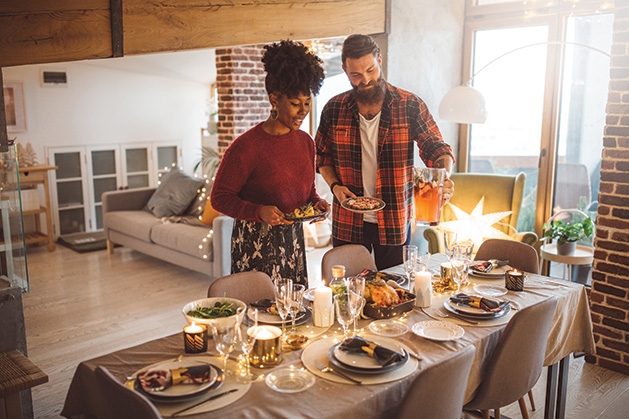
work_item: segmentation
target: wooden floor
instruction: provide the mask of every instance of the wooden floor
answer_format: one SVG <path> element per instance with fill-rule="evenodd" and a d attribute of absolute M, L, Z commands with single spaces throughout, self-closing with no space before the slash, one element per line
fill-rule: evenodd
<path fill-rule="evenodd" d="M 24 296 L 24 305 L 29 357 L 49 375 L 50 382 L 33 389 L 35 418 L 59 418 L 68 387 L 76 366 L 84 360 L 180 331 L 185 323 L 181 310 L 184 304 L 192 300 L 205 297 L 210 280 L 207 276 L 192 272 L 124 248 L 116 248 L 115 254 L 110 256 L 104 251 L 79 254 L 60 245 L 55 252 L 47 252 L 44 246 L 29 248 L 27 253 L 31 291 Z M 583 357 L 571 362 L 567 412 L 567 418 L 629 418 L 629 377 L 584 362 Z M 309 269 L 312 285 L 316 285 L 320 276 L 320 258 L 325 249 L 317 249 L 309 253 Z M 535 388 L 537 412 L 530 412 L 532 419 L 543 418 L 544 382 L 543 376 Z M 520 418 L 517 403 L 502 411 L 511 418 Z"/>

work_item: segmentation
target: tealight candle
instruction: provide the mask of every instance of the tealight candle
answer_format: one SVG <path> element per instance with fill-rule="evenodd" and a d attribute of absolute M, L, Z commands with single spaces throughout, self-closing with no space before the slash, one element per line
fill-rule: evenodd
<path fill-rule="evenodd" d="M 314 293 L 313 316 L 313 322 L 316 327 L 327 327 L 332 326 L 334 319 L 333 293 L 331 288 L 322 283 L 321 285 L 316 288 Z"/>
<path fill-rule="evenodd" d="M 522 291 L 524 288 L 524 281 L 526 278 L 526 276 L 523 272 L 515 269 L 505 271 L 505 286 L 508 290 L 517 291 Z"/>
<path fill-rule="evenodd" d="M 281 350 L 282 348 L 281 339 L 282 330 L 274 326 L 262 325 L 264 326 L 252 327 L 248 330 L 248 333 L 253 333 L 256 339 L 250 357 L 250 361 L 251 365 L 261 368 L 277 365 L 281 362 Z"/>
<path fill-rule="evenodd" d="M 432 302 L 432 275 L 424 269 L 423 270 L 415 273 L 415 288 L 416 300 L 415 305 L 423 308 L 430 307 Z"/>
<path fill-rule="evenodd" d="M 207 351 L 208 338 L 207 333 L 207 327 L 204 325 L 198 325 L 193 322 L 192 324 L 188 325 L 183 328 L 184 336 L 184 349 L 186 353 L 199 353 Z"/>

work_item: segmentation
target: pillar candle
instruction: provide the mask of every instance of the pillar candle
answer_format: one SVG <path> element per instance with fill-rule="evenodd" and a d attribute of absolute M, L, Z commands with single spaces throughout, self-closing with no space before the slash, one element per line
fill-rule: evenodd
<path fill-rule="evenodd" d="M 323 284 L 316 288 L 314 293 L 313 316 L 313 322 L 316 327 L 327 327 L 332 326 L 334 319 L 333 293 L 331 288 Z"/>
<path fill-rule="evenodd" d="M 419 307 L 425 308 L 430 306 L 432 302 L 432 277 L 429 271 L 423 270 L 415 273 L 415 287 L 416 301 L 415 305 Z"/>
<path fill-rule="evenodd" d="M 282 330 L 274 326 L 262 325 L 264 326 L 253 327 L 248 330 L 248 333 L 254 334 L 256 339 L 250 357 L 250 363 L 255 366 L 261 368 L 277 365 L 282 361 L 282 347 L 281 338 Z"/>

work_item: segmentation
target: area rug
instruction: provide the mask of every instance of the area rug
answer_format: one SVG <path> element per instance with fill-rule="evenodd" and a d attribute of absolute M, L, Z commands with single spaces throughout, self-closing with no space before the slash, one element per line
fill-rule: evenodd
<path fill-rule="evenodd" d="M 106 240 L 104 232 L 100 231 L 99 232 L 77 233 L 60 236 L 57 242 L 77 252 L 82 253 L 106 249 Z"/>

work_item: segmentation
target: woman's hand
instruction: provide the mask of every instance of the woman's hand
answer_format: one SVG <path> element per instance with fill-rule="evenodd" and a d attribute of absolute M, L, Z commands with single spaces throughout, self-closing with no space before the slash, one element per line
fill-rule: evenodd
<path fill-rule="evenodd" d="M 447 204 L 450 200 L 453 195 L 454 191 L 454 183 L 451 179 L 447 178 L 446 178 L 444 182 L 443 188 L 442 191 L 442 206 Z"/>
<path fill-rule="evenodd" d="M 259 215 L 262 220 L 266 223 L 272 226 L 283 224 L 292 224 L 292 222 L 285 219 L 283 214 L 281 210 L 275 206 L 263 206 L 260 210 Z"/>
<path fill-rule="evenodd" d="M 318 217 L 317 218 L 312 220 L 311 223 L 313 223 L 325 220 L 328 217 L 329 213 L 330 207 L 329 203 L 325 200 L 321 200 L 314 204 L 314 208 L 321 211 L 322 212 L 322 216 Z"/>

